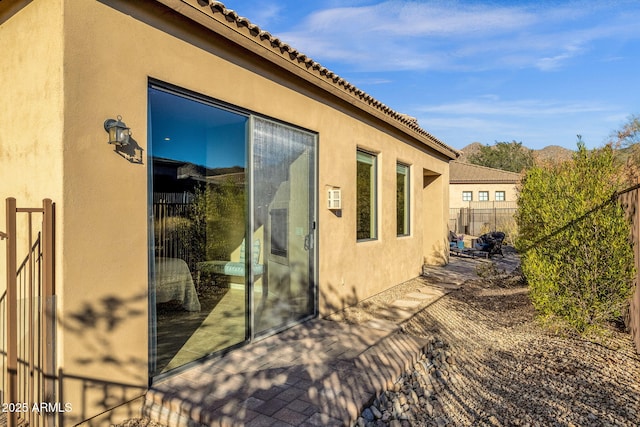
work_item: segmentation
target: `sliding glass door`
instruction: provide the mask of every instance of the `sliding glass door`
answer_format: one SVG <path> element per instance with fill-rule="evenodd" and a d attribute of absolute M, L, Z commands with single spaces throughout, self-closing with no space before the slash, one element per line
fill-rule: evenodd
<path fill-rule="evenodd" d="M 254 333 L 259 334 L 282 327 L 314 314 L 315 300 L 313 274 L 315 238 L 314 222 L 315 202 L 315 135 L 275 122 L 253 117 L 253 211 L 255 225 L 264 232 L 264 271 L 260 276 L 254 275 Z"/>
<path fill-rule="evenodd" d="M 245 284 L 248 276 L 245 269 L 238 268 L 233 276 L 218 273 L 217 267 L 239 261 L 246 236 L 248 192 L 246 152 L 249 117 L 235 112 L 215 107 L 196 99 L 179 96 L 159 89 L 149 88 L 151 172 L 150 200 L 152 241 L 150 261 L 152 276 L 150 285 L 152 302 L 152 336 L 155 340 L 153 373 L 157 374 L 168 371 L 217 351 L 245 341 L 247 337 L 247 294 L 245 286 L 232 286 L 232 282 Z"/>
<path fill-rule="evenodd" d="M 302 320 L 315 314 L 315 158 L 316 136 L 311 133 L 216 104 L 204 98 L 152 85 L 149 89 L 149 129 L 150 297 L 151 373 L 156 376 Z"/>

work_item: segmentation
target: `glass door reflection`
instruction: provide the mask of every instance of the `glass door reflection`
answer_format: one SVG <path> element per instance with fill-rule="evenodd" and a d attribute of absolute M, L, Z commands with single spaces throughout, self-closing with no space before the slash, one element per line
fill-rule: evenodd
<path fill-rule="evenodd" d="M 315 312 L 315 177 L 316 135 L 302 130 L 219 106 L 195 95 L 179 94 L 159 86 L 149 87 L 150 183 L 150 246 L 151 376 L 158 376 L 194 361 L 245 342 L 255 336 L 263 336 L 312 316 Z"/>
<path fill-rule="evenodd" d="M 264 242 L 261 270 L 260 274 L 254 274 L 253 290 L 254 312 L 254 334 L 259 335 L 288 325 L 314 314 L 314 287 L 313 272 L 315 229 L 314 231 L 315 193 L 314 166 L 315 160 L 315 135 L 265 119 L 253 118 L 253 159 L 254 239 Z"/>
<path fill-rule="evenodd" d="M 152 368 L 153 375 L 160 374 L 247 340 L 247 276 L 244 266 L 247 208 L 246 141 L 248 117 L 165 91 L 150 88 L 149 93 L 152 164 L 153 255 L 152 260 L 155 333 L 155 364 Z"/>

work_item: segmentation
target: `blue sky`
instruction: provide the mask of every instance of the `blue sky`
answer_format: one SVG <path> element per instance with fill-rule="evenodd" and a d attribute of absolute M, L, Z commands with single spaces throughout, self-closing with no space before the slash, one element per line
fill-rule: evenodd
<path fill-rule="evenodd" d="M 581 134 L 588 147 L 602 146 L 612 131 L 620 127 L 631 114 L 640 114 L 640 1 L 519 1 L 299 0 L 226 0 L 224 4 L 326 67 L 395 110 L 416 117 L 423 128 L 453 147 L 460 149 L 472 142 L 519 141 L 531 148 L 558 145 L 572 149 L 576 147 L 576 135 Z"/>

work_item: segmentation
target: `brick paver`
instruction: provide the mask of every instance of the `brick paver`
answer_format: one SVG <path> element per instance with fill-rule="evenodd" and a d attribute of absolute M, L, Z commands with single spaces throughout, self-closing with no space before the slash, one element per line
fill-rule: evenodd
<path fill-rule="evenodd" d="M 320 319 L 314 319 L 273 336 L 233 351 L 221 358 L 207 362 L 152 386 L 146 397 L 144 414 L 153 420 L 171 427 L 196 426 L 200 424 L 215 426 L 321 426 L 344 425 L 353 422 L 375 394 L 394 382 L 403 371 L 417 360 L 427 339 L 399 333 L 398 326 L 415 313 L 417 305 L 402 298 L 399 303 L 402 309 L 390 303 L 388 309 L 381 312 L 382 319 L 375 319 L 364 325 L 356 325 Z M 431 288 L 434 292 L 424 292 L 435 301 L 447 292 Z"/>

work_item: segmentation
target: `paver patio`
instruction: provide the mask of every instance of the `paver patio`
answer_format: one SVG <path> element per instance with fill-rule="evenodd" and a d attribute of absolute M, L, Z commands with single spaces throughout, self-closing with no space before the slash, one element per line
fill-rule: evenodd
<path fill-rule="evenodd" d="M 417 295 L 407 294 L 389 303 L 387 308 L 379 311 L 379 317 L 357 324 L 320 319 L 315 319 L 293 327 L 281 333 L 232 351 L 223 357 L 205 362 L 198 366 L 153 385 L 145 397 L 144 416 L 168 426 L 193 426 L 201 424 L 216 426 L 318 426 L 345 425 L 353 422 L 378 391 L 388 387 L 419 358 L 428 339 L 398 333 L 398 326 L 423 308 L 437 300 L 449 291 L 445 288 L 461 283 L 468 271 L 456 271 L 455 265 L 432 270 L 431 282 L 435 286 L 421 286 Z"/>

